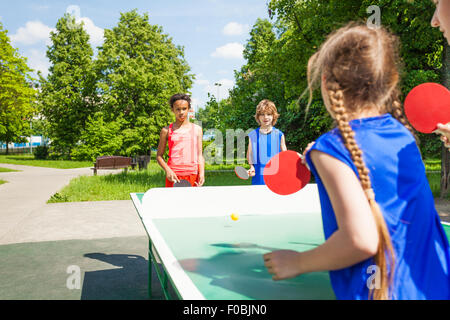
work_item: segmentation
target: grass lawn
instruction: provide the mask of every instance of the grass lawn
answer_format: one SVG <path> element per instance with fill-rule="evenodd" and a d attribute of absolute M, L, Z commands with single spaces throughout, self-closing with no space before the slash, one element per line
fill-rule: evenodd
<path fill-rule="evenodd" d="M 16 170 L 5 168 L 0 167 L 0 173 L 3 172 L 18 172 L 21 170 Z"/>
<path fill-rule="evenodd" d="M 0 173 L 5 172 L 17 172 L 20 170 L 16 170 L 5 168 L 0 167 Z M 0 179 L 0 185 L 6 183 L 8 182 L 4 180 L 2 180 Z"/>
<path fill-rule="evenodd" d="M 432 171 L 440 171 L 441 169 L 441 159 L 425 159 L 424 161 L 427 172 Z"/>
<path fill-rule="evenodd" d="M 89 167 L 93 166 L 93 161 L 79 161 L 57 160 L 36 160 L 33 155 L 28 154 L 26 155 L 0 155 L 0 163 L 14 164 L 19 165 L 24 165 L 41 167 L 45 167 L 63 169 L 69 169 L 78 168 Z"/>
<path fill-rule="evenodd" d="M 160 187 L 164 187 L 165 183 L 165 174 L 154 160 L 149 166 L 147 170 L 139 171 L 135 171 L 129 170 L 128 173 L 123 172 L 118 174 L 91 176 L 82 176 L 72 180 L 68 185 L 54 195 L 49 199 L 48 203 L 63 202 L 96 201 L 121 200 L 129 200 L 129 193 L 144 192 L 151 188 Z M 205 180 L 204 186 L 251 185 L 251 179 L 247 180 L 237 179 L 233 171 L 235 164 L 213 165 L 206 165 Z M 432 160 L 425 160 L 427 171 L 435 171 L 426 173 L 434 196 L 439 196 L 440 190 L 440 160 Z M 60 161 L 63 163 L 70 161 Z"/>
<path fill-rule="evenodd" d="M 130 200 L 130 193 L 140 192 L 144 192 L 151 188 L 160 187 L 165 187 L 165 175 L 163 170 L 154 162 L 149 164 L 148 169 L 140 171 L 130 171 L 117 174 L 90 176 L 81 176 L 74 179 L 60 191 L 52 196 L 48 203 L 63 202 L 94 201 L 123 200 Z M 205 172 L 205 186 L 251 185 L 251 180 L 242 180 L 237 178 L 233 170 L 234 165 L 222 166 L 207 166 L 207 170 L 229 170 L 226 172 Z"/>

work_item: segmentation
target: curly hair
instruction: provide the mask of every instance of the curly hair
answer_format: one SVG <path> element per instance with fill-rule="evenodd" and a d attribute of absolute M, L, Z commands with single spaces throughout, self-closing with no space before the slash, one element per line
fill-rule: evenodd
<path fill-rule="evenodd" d="M 272 125 L 274 126 L 276 123 L 279 117 L 280 116 L 274 103 L 274 102 L 271 101 L 267 99 L 263 99 L 265 100 L 260 101 L 256 108 L 255 119 L 260 126 L 261 124 L 259 120 L 259 117 L 261 114 L 268 113 L 273 115 Z"/>
<path fill-rule="evenodd" d="M 172 109 L 173 109 L 173 106 L 176 101 L 181 100 L 187 101 L 189 105 L 189 108 L 191 108 L 191 100 L 190 96 L 186 94 L 179 93 L 171 96 L 169 100 L 169 103 Z"/>

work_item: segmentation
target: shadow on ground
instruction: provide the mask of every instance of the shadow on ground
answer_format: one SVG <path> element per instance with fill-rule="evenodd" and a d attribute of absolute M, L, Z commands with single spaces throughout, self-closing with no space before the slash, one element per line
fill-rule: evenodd
<path fill-rule="evenodd" d="M 114 267 L 109 269 L 85 272 L 82 287 L 81 300 L 101 300 L 105 299 L 112 300 L 118 299 L 123 300 L 147 299 L 147 292 L 148 260 L 143 257 L 138 255 L 118 254 L 92 253 L 84 254 L 85 257 L 107 263 Z"/>
<path fill-rule="evenodd" d="M 146 258 L 148 254 L 148 237 L 127 237 L 121 238 L 86 240 L 73 240 L 10 244 L 0 246 L 0 300 L 131 300 L 143 300 L 148 299 L 148 262 Z M 152 276 L 152 299 L 159 300 L 164 298 L 154 270 Z M 78 286 L 76 281 L 72 281 L 78 277 Z"/>

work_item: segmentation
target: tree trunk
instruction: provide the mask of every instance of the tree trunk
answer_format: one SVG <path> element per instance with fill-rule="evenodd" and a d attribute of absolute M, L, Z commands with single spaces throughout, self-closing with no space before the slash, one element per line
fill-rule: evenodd
<path fill-rule="evenodd" d="M 445 198 L 449 193 L 450 189 L 450 153 L 446 147 L 442 145 L 441 171 L 441 189 L 440 196 L 441 198 Z"/>
<path fill-rule="evenodd" d="M 441 153 L 441 188 L 440 197 L 443 198 L 449 194 L 450 190 L 450 153 L 448 149 L 443 146 Z M 442 81 L 443 85 L 450 89 L 450 47 L 446 41 L 445 41 L 443 53 L 443 61 L 441 74 L 442 76 Z"/>

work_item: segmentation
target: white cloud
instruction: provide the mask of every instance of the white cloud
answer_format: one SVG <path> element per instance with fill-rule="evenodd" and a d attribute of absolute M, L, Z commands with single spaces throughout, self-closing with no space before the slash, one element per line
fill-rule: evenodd
<path fill-rule="evenodd" d="M 70 14 L 75 18 L 75 22 L 79 25 L 82 21 L 84 25 L 83 27 L 90 37 L 90 41 L 91 45 L 95 47 L 99 46 L 103 43 L 104 39 L 104 29 L 101 28 L 95 25 L 93 21 L 90 18 L 81 16 L 81 10 L 79 6 L 75 5 L 69 5 L 65 12 Z"/>
<path fill-rule="evenodd" d="M 34 70 L 37 75 L 37 71 L 41 71 L 44 78 L 45 77 L 46 78 L 49 72 L 50 63 L 46 56 L 45 52 L 35 49 L 31 49 L 23 56 L 26 56 L 28 60 L 27 63 L 30 68 L 34 69 Z"/>
<path fill-rule="evenodd" d="M 11 35 L 11 41 L 14 45 L 18 44 L 31 45 L 44 41 L 48 45 L 50 42 L 50 32 L 55 30 L 45 25 L 39 21 L 28 21 L 25 25 L 25 27 L 20 27 L 15 34 Z"/>
<path fill-rule="evenodd" d="M 213 57 L 223 58 L 228 59 L 242 59 L 243 57 L 244 46 L 242 44 L 238 43 L 229 43 L 216 49 L 211 55 Z"/>
<path fill-rule="evenodd" d="M 196 81 L 196 84 L 205 86 L 210 84 L 209 80 L 204 79 L 200 79 Z"/>
<path fill-rule="evenodd" d="M 39 21 L 28 21 L 24 27 L 20 27 L 15 34 L 11 35 L 11 41 L 13 45 L 21 44 L 28 45 L 33 45 L 45 41 L 45 45 L 50 45 L 50 32 L 57 29 L 51 28 Z M 104 29 L 97 26 L 94 23 L 90 18 L 86 17 L 80 17 L 78 13 L 79 11 L 79 7 L 74 15 L 76 23 L 78 24 L 82 22 L 84 23 L 84 30 L 89 34 L 90 38 L 90 42 L 94 47 L 99 46 L 103 43 L 104 39 Z M 67 11 L 69 13 L 75 13 Z"/>
<path fill-rule="evenodd" d="M 78 19 L 77 23 L 82 22 L 84 23 L 84 28 L 89 35 L 90 37 L 90 41 L 91 45 L 96 46 L 94 47 L 99 46 L 103 43 L 104 39 L 104 29 L 101 28 L 95 25 L 91 19 L 86 17 L 84 17 L 79 20 Z"/>
<path fill-rule="evenodd" d="M 245 33 L 249 31 L 249 26 L 247 23 L 246 25 L 240 24 L 236 22 L 231 22 L 226 25 L 225 26 L 222 31 L 224 35 L 231 36 L 243 35 Z"/>

